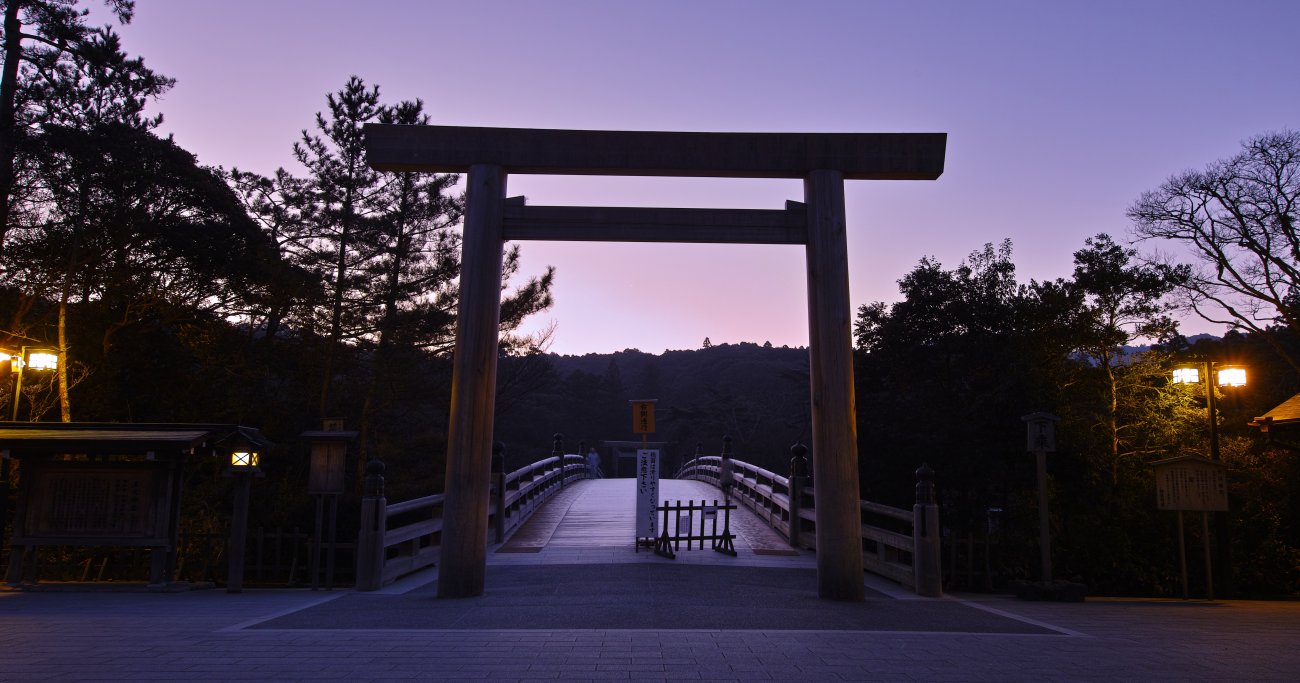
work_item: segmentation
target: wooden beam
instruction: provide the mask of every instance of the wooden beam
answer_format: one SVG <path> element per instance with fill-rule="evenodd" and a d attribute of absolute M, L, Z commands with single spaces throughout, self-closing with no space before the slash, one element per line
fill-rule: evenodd
<path fill-rule="evenodd" d="M 847 179 L 934 180 L 943 172 L 947 133 L 744 133 L 570 130 L 494 128 L 383 124 L 366 124 L 365 129 L 368 163 L 377 170 L 459 173 L 476 164 L 498 165 L 508 173 L 533 174 L 785 178 L 805 178 L 814 170 L 835 170 Z"/>
<path fill-rule="evenodd" d="M 794 202 L 784 210 L 540 206 L 527 206 L 507 201 L 504 211 L 503 237 L 509 240 L 705 243 L 804 244 L 807 236 L 805 207 Z"/>
<path fill-rule="evenodd" d="M 484 593 L 495 398 L 504 243 L 501 234 L 506 175 L 499 166 L 477 165 L 469 171 L 462 248 L 462 269 L 456 343 L 453 364 L 441 550 L 442 564 L 439 571 L 437 593 L 440 598 L 474 597 Z"/>
<path fill-rule="evenodd" d="M 838 172 L 825 170 L 812 172 L 805 181 L 809 239 L 806 250 L 809 328 L 810 376 L 814 480 L 816 484 L 816 538 L 819 596 L 824 599 L 859 601 L 865 598 L 858 484 L 858 457 L 852 353 L 853 313 L 850 298 L 843 180 Z"/>

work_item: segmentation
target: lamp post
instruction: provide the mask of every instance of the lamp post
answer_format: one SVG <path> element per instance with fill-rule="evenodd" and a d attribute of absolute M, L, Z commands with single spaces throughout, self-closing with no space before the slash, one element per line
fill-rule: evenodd
<path fill-rule="evenodd" d="M 1209 453 L 1212 460 L 1221 461 L 1217 420 L 1217 401 L 1215 388 L 1219 386 L 1226 387 L 1246 386 L 1246 372 L 1243 368 L 1231 366 L 1219 367 L 1216 372 L 1217 363 L 1213 361 L 1203 361 L 1178 367 L 1173 370 L 1173 382 L 1179 384 L 1200 384 L 1202 370 L 1204 371 L 1206 388 L 1207 413 L 1210 437 Z"/>
<path fill-rule="evenodd" d="M 16 374 L 11 410 L 11 421 L 17 421 L 19 413 L 19 404 L 25 371 L 31 370 L 56 370 L 58 366 L 58 355 L 57 350 L 43 347 L 29 347 L 23 346 L 19 355 L 15 356 L 5 353 L 0 361 L 7 360 L 11 368 L 11 373 Z"/>
<path fill-rule="evenodd" d="M 1228 387 L 1245 386 L 1247 382 L 1245 369 L 1233 366 L 1221 366 L 1213 361 L 1199 361 L 1175 368 L 1173 372 L 1173 382 L 1179 384 L 1195 384 L 1201 381 L 1200 374 L 1204 372 L 1210 442 L 1209 454 L 1211 461 L 1222 462 L 1217 421 L 1217 406 L 1216 387 Z M 1231 596 L 1231 568 L 1229 526 L 1226 512 L 1215 512 L 1216 553 L 1220 567 L 1220 595 L 1226 598 Z"/>
<path fill-rule="evenodd" d="M 233 594 L 242 592 L 251 480 L 255 476 L 263 476 L 260 467 L 260 454 L 257 449 L 257 445 L 240 433 L 236 434 L 230 441 L 228 448 L 230 454 L 227 475 L 234 477 L 236 481 L 234 505 L 229 542 L 227 592 Z"/>

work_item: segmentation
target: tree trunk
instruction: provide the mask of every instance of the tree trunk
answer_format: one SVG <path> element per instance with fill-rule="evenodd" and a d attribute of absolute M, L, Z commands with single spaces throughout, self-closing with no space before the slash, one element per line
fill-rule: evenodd
<path fill-rule="evenodd" d="M 61 291 L 57 322 L 58 348 L 57 375 L 59 391 L 60 411 L 61 421 L 65 423 L 72 421 L 72 417 L 69 393 L 68 372 L 68 347 L 66 329 L 68 300 L 69 296 L 69 278 L 65 276 Z"/>
<path fill-rule="evenodd" d="M 1107 421 L 1109 432 L 1109 438 L 1112 484 L 1117 486 L 1118 480 L 1119 447 L 1118 424 L 1118 393 L 1117 382 L 1114 371 L 1109 358 L 1106 358 L 1105 363 L 1109 394 L 1109 399 Z"/>
<path fill-rule="evenodd" d="M 4 18 L 4 46 L 5 54 L 2 71 L 0 71 L 0 256 L 3 255 L 5 238 L 9 229 L 11 198 L 14 183 L 17 140 L 17 128 L 15 108 L 19 67 L 22 57 L 22 45 L 21 26 L 19 14 L 24 3 L 19 0 L 8 0 Z"/>

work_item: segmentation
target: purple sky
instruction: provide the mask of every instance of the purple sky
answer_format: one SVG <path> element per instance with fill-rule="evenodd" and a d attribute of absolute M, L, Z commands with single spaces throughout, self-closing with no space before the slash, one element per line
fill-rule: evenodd
<path fill-rule="evenodd" d="M 1021 281 L 1067 276 L 1086 236 L 1105 231 L 1127 241 L 1126 206 L 1172 174 L 1236 153 L 1244 138 L 1297 125 L 1300 1 L 888 2 L 632 1 L 576 2 L 237 0 L 138 0 L 135 22 L 122 30 L 127 50 L 179 82 L 157 107 L 167 117 L 163 129 L 206 164 L 264 172 L 295 167 L 289 148 L 350 74 L 379 85 L 385 102 L 422 97 L 435 123 L 450 125 L 643 130 L 949 133 L 946 172 L 935 182 L 850 182 L 846 185 L 853 303 L 898 299 L 896 281 L 928 254 L 950 268 L 984 244 L 1011 238 Z M 803 256 L 801 247 L 528 242 L 522 249 L 525 273 L 556 265 L 555 306 L 530 326 L 558 325 L 552 351 L 569 353 L 697 348 L 706 336 L 715 342 L 807 344 Z M 531 204 L 778 208 L 803 192 L 798 181 L 512 176 L 508 193 L 528 195 Z M 1188 320 L 1186 333 L 1219 330 Z"/>

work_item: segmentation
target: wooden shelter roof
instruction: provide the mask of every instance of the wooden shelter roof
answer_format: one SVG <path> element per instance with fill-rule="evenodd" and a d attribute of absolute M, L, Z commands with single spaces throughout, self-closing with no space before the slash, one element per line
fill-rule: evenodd
<path fill-rule="evenodd" d="M 71 423 L 12 423 L 0 423 L 0 450 L 16 457 L 27 455 L 70 454 L 132 455 L 153 453 L 174 455 L 190 451 L 201 446 L 214 444 L 238 434 L 258 445 L 272 445 L 257 429 L 235 425 L 193 424 Z"/>
<path fill-rule="evenodd" d="M 1273 426 L 1278 426 L 1300 422 L 1300 394 L 1296 394 L 1279 405 L 1270 410 L 1262 416 L 1256 417 L 1250 424 L 1257 427 L 1270 421 Z"/>

